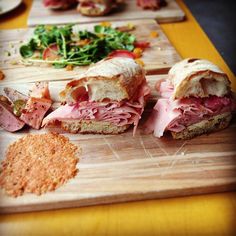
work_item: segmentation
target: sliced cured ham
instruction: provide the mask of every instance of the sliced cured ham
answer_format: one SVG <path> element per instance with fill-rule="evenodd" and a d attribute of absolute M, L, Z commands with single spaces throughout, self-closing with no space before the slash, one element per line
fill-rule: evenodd
<path fill-rule="evenodd" d="M 39 98 L 31 97 L 27 102 L 25 107 L 22 111 L 22 113 L 20 117 L 20 119 L 30 126 L 36 129 L 39 129 L 41 125 L 43 118 L 51 106 L 52 102 L 51 100 L 43 98 Z"/>
<path fill-rule="evenodd" d="M 158 9 L 162 6 L 166 5 L 166 2 L 163 0 L 136 0 L 138 6 L 142 7 L 144 9 L 150 9 L 154 10 Z"/>
<path fill-rule="evenodd" d="M 52 9 L 67 9 L 77 4 L 79 2 L 76 0 L 43 0 L 43 3 L 45 7 Z"/>

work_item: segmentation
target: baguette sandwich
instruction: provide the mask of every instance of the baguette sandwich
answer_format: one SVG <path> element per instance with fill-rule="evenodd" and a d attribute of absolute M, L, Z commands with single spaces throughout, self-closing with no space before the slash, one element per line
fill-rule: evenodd
<path fill-rule="evenodd" d="M 89 16 L 100 16 L 105 15 L 111 11 L 113 7 L 115 7 L 118 2 L 115 0 L 79 0 L 79 3 L 77 9 L 82 15 Z"/>
<path fill-rule="evenodd" d="M 147 133 L 154 131 L 154 135 L 157 137 L 161 137 L 167 131 L 171 132 L 174 139 L 189 139 L 202 134 L 223 129 L 228 126 L 232 117 L 232 113 L 236 107 L 235 99 L 233 97 L 230 86 L 230 82 L 226 74 L 215 65 L 207 60 L 195 59 L 186 59 L 172 66 L 168 74 L 168 79 L 160 81 L 156 84 L 156 88 L 160 95 L 160 97 L 154 107 L 152 114 L 145 124 Z"/>
<path fill-rule="evenodd" d="M 121 57 L 116 57 L 112 58 L 108 58 L 95 64 L 95 65 L 91 67 L 77 80 L 73 80 L 67 84 L 65 89 L 60 94 L 64 105 L 61 106 L 53 112 L 48 115 L 43 121 L 43 125 L 47 125 L 59 121 L 63 129 L 72 133 L 88 133 L 111 134 L 116 134 L 124 132 L 130 125 L 134 125 L 134 134 L 135 132 L 144 109 L 145 103 L 150 91 L 150 89 L 147 84 L 144 71 L 133 59 Z"/>

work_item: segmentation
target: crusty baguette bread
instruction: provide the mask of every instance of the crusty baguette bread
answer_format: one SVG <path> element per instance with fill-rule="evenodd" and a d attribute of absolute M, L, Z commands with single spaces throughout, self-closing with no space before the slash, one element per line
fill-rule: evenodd
<path fill-rule="evenodd" d="M 83 15 L 88 16 L 100 16 L 105 15 L 110 12 L 113 6 L 113 1 L 111 0 L 80 0 L 78 5 L 77 7 L 77 11 Z M 87 6 L 82 4 L 87 2 L 91 2 L 95 4 L 97 6 L 95 7 Z"/>
<path fill-rule="evenodd" d="M 207 97 L 210 95 L 223 96 L 227 94 L 230 90 L 230 82 L 227 75 L 219 68 L 215 65 L 209 61 L 200 59 L 192 59 L 188 58 L 190 59 L 185 59 L 174 65 L 169 71 L 168 76 L 170 80 L 174 87 L 174 99 L 179 99 L 185 97 L 193 96 L 200 97 Z"/>
<path fill-rule="evenodd" d="M 172 135 L 174 139 L 190 139 L 194 137 L 199 135 L 216 131 L 226 128 L 229 124 L 232 117 L 232 114 L 229 112 L 214 116 L 208 120 L 204 120 L 195 124 L 188 126 L 187 128 L 180 132 L 171 132 Z"/>
<path fill-rule="evenodd" d="M 79 121 L 73 120 L 67 120 L 69 121 L 64 121 L 61 123 L 61 127 L 65 130 L 71 133 L 83 133 L 102 134 L 118 134 L 123 132 L 128 129 L 130 125 L 118 126 L 115 125 L 109 122 L 98 121 L 92 120 L 83 120 Z"/>
<path fill-rule="evenodd" d="M 101 102 L 108 99 L 115 101 L 121 101 L 126 99 L 130 100 L 137 90 L 137 88 L 141 85 L 145 78 L 145 73 L 142 67 L 136 63 L 133 59 L 121 57 L 116 57 L 103 60 L 97 63 L 92 66 L 84 73 L 80 76 L 78 80 L 73 80 L 67 84 L 66 89 L 60 93 L 61 98 L 63 102 L 71 103 L 76 102 L 79 94 L 81 95 L 81 90 L 88 91 L 89 99 L 90 101 L 94 101 Z"/>

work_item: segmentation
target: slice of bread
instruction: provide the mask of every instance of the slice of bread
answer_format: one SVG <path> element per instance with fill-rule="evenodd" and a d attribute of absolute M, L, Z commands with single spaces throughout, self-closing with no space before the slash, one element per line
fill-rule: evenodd
<path fill-rule="evenodd" d="M 229 112 L 214 116 L 211 118 L 207 120 L 204 120 L 198 123 L 188 126 L 187 128 L 180 132 L 171 132 L 172 135 L 174 139 L 190 139 L 194 137 L 199 135 L 216 131 L 226 128 L 229 124 L 232 117 L 232 114 Z"/>
<path fill-rule="evenodd" d="M 79 121 L 73 120 L 69 120 L 65 121 L 62 121 L 61 123 L 61 127 L 65 130 L 71 133 L 82 133 L 101 134 L 118 134 L 123 132 L 128 129 L 130 125 L 118 126 L 115 125 L 109 122 L 100 121 L 90 120 L 83 120 Z"/>
<path fill-rule="evenodd" d="M 173 95 L 174 99 L 180 99 L 180 98 L 193 96 L 198 97 L 207 97 L 211 95 L 221 96 L 225 96 L 230 90 L 230 82 L 227 75 L 218 67 L 209 61 L 207 60 L 189 58 L 181 61 L 175 64 L 170 70 L 168 74 L 168 77 L 174 87 L 174 93 Z"/>
<path fill-rule="evenodd" d="M 88 93 L 89 99 L 91 101 L 101 102 L 105 100 L 120 101 L 127 99 L 128 101 L 134 95 L 138 88 L 142 83 L 145 79 L 145 73 L 142 67 L 136 63 L 133 59 L 121 57 L 115 57 L 106 59 L 99 62 L 90 67 L 86 72 L 81 75 L 78 80 L 73 80 L 67 84 L 65 90 L 60 93 L 61 98 L 63 102 L 72 103 L 77 102 L 79 97 L 83 93 Z"/>

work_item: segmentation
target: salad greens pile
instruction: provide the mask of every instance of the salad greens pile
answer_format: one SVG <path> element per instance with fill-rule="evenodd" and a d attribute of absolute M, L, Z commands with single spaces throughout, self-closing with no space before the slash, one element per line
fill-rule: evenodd
<path fill-rule="evenodd" d="M 72 24 L 60 27 L 41 25 L 37 26 L 32 37 L 28 43 L 20 47 L 20 55 L 29 62 L 42 62 L 51 64 L 57 68 L 62 68 L 68 65 L 77 66 L 82 66 L 94 63 L 104 58 L 113 51 L 121 49 L 131 51 L 134 49 L 135 36 L 127 32 L 122 32 L 110 26 L 95 25 L 93 32 L 85 30 L 74 33 Z"/>

